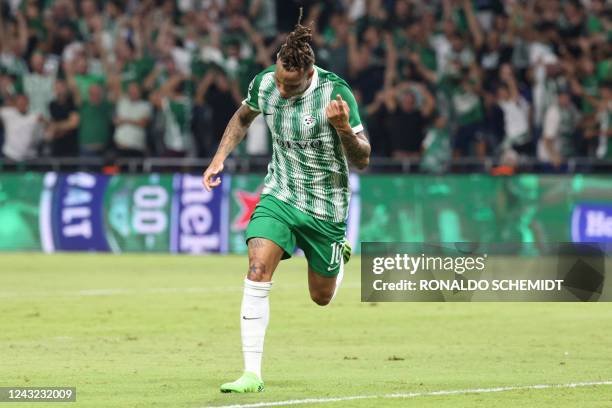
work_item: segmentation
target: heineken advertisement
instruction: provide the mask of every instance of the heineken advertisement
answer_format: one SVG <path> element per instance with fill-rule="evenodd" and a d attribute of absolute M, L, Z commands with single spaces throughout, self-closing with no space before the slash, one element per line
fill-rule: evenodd
<path fill-rule="evenodd" d="M 247 253 L 243 235 L 260 197 L 264 175 L 224 176 L 222 185 L 210 193 L 202 188 L 200 175 L 175 174 L 123 175 L 110 176 L 86 173 L 0 174 L 0 251 L 78 251 L 204 253 Z M 558 176 L 522 175 L 510 177 L 493 177 L 485 175 L 450 176 L 360 175 L 352 174 L 350 181 L 352 194 L 346 234 L 358 252 L 360 242 L 518 242 L 535 244 L 524 248 L 535 248 L 548 242 L 612 242 L 612 179 L 605 176 Z"/>

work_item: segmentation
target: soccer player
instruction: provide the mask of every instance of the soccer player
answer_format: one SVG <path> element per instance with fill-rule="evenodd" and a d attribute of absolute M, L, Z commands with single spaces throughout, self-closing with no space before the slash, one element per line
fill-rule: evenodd
<path fill-rule="evenodd" d="M 272 276 L 280 260 L 289 258 L 297 245 L 304 253 L 308 263 L 308 280 L 310 295 L 314 302 L 322 306 L 330 302 L 341 282 L 344 264 L 350 256 L 350 247 L 345 239 L 349 194 L 347 162 L 362 170 L 369 164 L 370 145 L 363 131 L 356 102 L 347 83 L 335 74 L 315 66 L 314 52 L 309 43 L 312 37 L 311 28 L 301 25 L 299 19 L 295 30 L 289 34 L 277 55 L 277 62 L 257 75 L 250 84 L 247 97 L 228 123 L 217 151 L 210 165 L 203 174 L 203 184 L 208 191 L 219 185 L 224 160 L 243 138 L 250 124 L 257 115 L 263 114 L 273 138 L 273 151 L 260 201 L 253 213 L 246 231 L 249 263 L 248 273 L 245 279 L 240 321 L 245 371 L 238 380 L 221 385 L 221 392 L 261 392 L 264 387 L 261 371 L 264 338 L 270 315 L 268 296 L 272 286 Z"/>

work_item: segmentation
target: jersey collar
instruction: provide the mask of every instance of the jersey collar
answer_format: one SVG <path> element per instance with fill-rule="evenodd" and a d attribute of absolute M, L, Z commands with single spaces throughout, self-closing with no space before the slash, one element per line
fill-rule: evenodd
<path fill-rule="evenodd" d="M 303 95 L 305 96 L 312 92 L 317 86 L 318 84 L 318 71 L 317 67 L 313 65 L 314 72 L 313 75 L 310 85 Z"/>
<path fill-rule="evenodd" d="M 295 101 L 304 97 L 311 93 L 317 87 L 318 83 L 318 69 L 317 67 L 313 65 L 314 72 L 313 75 L 311 82 L 309 86 L 302 94 L 289 98 L 290 100 Z"/>

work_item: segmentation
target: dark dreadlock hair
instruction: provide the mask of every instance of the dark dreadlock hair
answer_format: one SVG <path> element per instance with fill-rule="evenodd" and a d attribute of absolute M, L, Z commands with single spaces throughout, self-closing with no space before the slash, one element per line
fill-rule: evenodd
<path fill-rule="evenodd" d="M 277 57 L 282 60 L 283 68 L 289 71 L 308 69 L 314 64 L 315 58 L 314 52 L 310 44 L 312 37 L 312 30 L 310 26 L 305 26 L 301 25 L 301 21 L 303 13 L 303 9 L 301 6 L 298 21 L 294 30 L 288 36 L 285 42 L 281 47 Z"/>

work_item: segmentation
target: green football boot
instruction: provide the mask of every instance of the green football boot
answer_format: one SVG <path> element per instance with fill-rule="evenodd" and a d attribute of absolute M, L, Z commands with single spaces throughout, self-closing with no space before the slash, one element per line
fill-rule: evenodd
<path fill-rule="evenodd" d="M 264 384 L 262 380 L 253 372 L 245 371 L 240 378 L 233 382 L 226 383 L 221 385 L 220 390 L 223 393 L 247 393 L 262 392 L 264 389 Z"/>
<path fill-rule="evenodd" d="M 342 253 L 344 264 L 348 263 L 352 254 L 352 248 L 348 240 L 346 238 L 343 243 L 342 252 Z"/>

